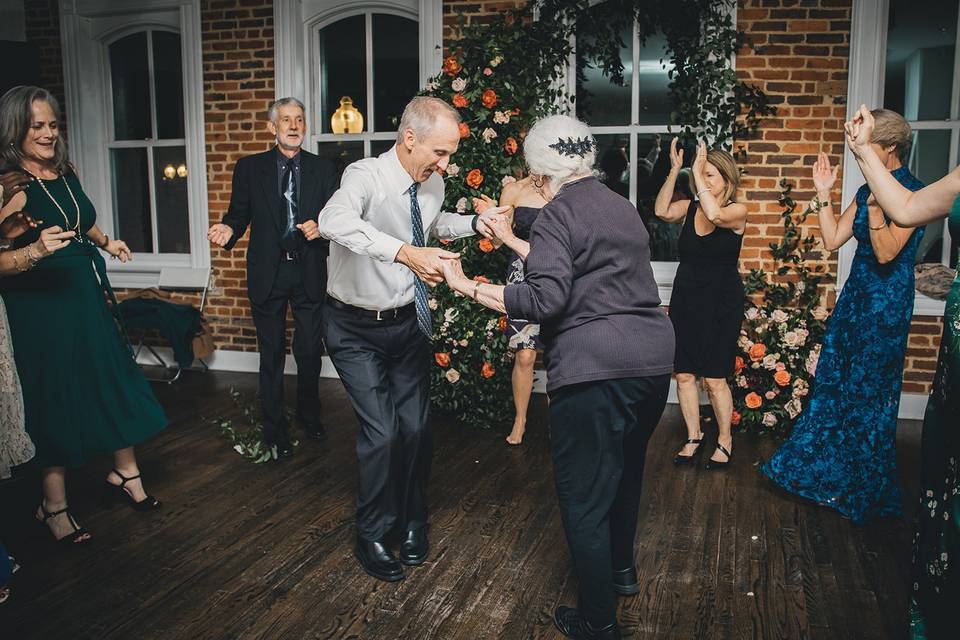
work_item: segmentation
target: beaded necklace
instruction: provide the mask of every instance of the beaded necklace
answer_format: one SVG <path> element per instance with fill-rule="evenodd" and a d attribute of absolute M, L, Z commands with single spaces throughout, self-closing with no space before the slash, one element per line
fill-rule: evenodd
<path fill-rule="evenodd" d="M 50 192 L 45 184 L 44 180 L 25 169 L 22 170 L 31 176 L 37 182 L 48 197 L 55 205 L 60 212 L 65 223 L 65 230 L 74 230 L 74 240 L 81 243 L 83 239 L 79 229 L 80 217 L 80 210 L 79 205 L 65 176 L 61 173 L 59 178 L 62 179 L 69 195 L 74 205 L 76 213 L 76 222 L 71 226 L 67 215 L 59 203 Z"/>

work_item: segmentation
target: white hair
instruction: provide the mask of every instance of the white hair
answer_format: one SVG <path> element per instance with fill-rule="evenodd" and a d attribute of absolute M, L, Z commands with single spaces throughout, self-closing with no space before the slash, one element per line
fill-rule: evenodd
<path fill-rule="evenodd" d="M 445 115 L 452 119 L 458 126 L 462 119 L 459 113 L 450 104 L 438 98 L 426 96 L 419 96 L 412 99 L 405 107 L 398 127 L 397 142 L 402 143 L 404 134 L 407 129 L 412 130 L 418 140 L 423 140 L 434 128 L 440 116 Z"/>
<path fill-rule="evenodd" d="M 564 115 L 552 115 L 536 121 L 524 140 L 523 146 L 525 159 L 531 173 L 546 177 L 552 185 L 556 186 L 574 177 L 592 174 L 596 156 L 596 142 L 585 123 L 572 117 Z M 583 155 L 576 153 L 562 153 L 560 149 L 551 146 L 559 143 L 586 141 L 579 150 Z"/>
<path fill-rule="evenodd" d="M 268 117 L 269 121 L 276 123 L 278 118 L 278 111 L 282 106 L 293 105 L 299 107 L 303 113 L 305 118 L 306 113 L 304 104 L 298 99 L 294 97 L 283 97 L 272 103 L 268 109 Z"/>

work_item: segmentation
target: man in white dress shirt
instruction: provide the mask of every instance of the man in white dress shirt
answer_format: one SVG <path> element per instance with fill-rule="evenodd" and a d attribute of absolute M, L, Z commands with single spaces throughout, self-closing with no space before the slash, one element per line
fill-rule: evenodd
<path fill-rule="evenodd" d="M 426 490 L 432 455 L 432 438 L 428 423 L 432 325 L 427 290 L 443 280 L 441 260 L 458 258 L 457 254 L 424 245 L 427 238 L 454 239 L 480 232 L 490 237 L 489 229 L 481 218 L 441 212 L 445 189 L 441 174 L 459 144 L 459 114 L 441 99 L 417 96 L 407 105 L 401 118 L 396 145 L 378 157 L 364 159 L 347 166 L 339 188 L 319 214 L 318 232 L 330 241 L 326 339 L 329 354 L 350 397 L 360 423 L 357 446 L 359 481 L 355 555 L 366 573 L 392 583 L 405 577 L 402 565 L 421 565 L 428 555 Z M 393 529 L 402 533 L 399 562 L 384 540 Z M 494 208 L 483 216 L 497 216 L 502 210 Z"/>

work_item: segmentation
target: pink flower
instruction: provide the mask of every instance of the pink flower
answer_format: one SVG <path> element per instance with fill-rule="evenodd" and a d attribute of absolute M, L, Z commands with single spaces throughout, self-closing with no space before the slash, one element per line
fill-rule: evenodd
<path fill-rule="evenodd" d="M 777 422 L 777 418 L 773 413 L 769 412 L 765 412 L 762 419 L 762 423 L 764 426 L 771 427 L 775 426 Z"/>
<path fill-rule="evenodd" d="M 777 394 L 773 391 L 767 391 L 764 395 L 767 400 L 773 400 L 776 396 Z"/>
<path fill-rule="evenodd" d="M 781 309 L 776 309 L 771 313 L 770 317 L 773 322 L 780 323 L 785 322 L 788 318 L 788 314 Z"/>
<path fill-rule="evenodd" d="M 488 67 L 485 67 L 483 71 L 483 75 L 488 77 L 492 75 L 493 73 L 492 69 Z"/>

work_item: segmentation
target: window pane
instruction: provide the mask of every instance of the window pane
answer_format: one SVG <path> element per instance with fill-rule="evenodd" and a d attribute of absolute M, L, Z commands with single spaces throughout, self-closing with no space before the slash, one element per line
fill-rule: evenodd
<path fill-rule="evenodd" d="M 152 137 L 147 49 L 147 32 L 140 32 L 120 39 L 109 46 L 113 105 L 114 134 L 116 140 L 142 140 Z"/>
<path fill-rule="evenodd" d="M 954 53 L 957 36 L 958 1 L 954 0 L 890 0 L 884 94 L 884 106 L 900 113 L 910 121 L 950 118 L 950 103 L 954 77 Z"/>
<path fill-rule="evenodd" d="M 633 32 L 631 28 L 621 33 L 621 39 L 627 46 L 621 50 L 621 61 L 624 67 L 624 86 L 616 85 L 597 68 L 591 65 L 578 50 L 577 57 L 577 69 L 578 73 L 576 99 L 577 116 L 592 126 L 623 125 L 631 123 L 631 100 L 633 65 L 632 60 Z M 580 42 L 590 44 L 591 40 L 585 36 L 578 36 Z"/>
<path fill-rule="evenodd" d="M 600 179 L 608 188 L 625 198 L 630 198 L 629 194 L 631 174 L 629 163 L 630 145 L 629 137 L 626 133 L 621 135 L 613 134 L 594 135 L 597 142 L 597 163 L 601 173 Z"/>
<path fill-rule="evenodd" d="M 188 169 L 185 158 L 185 146 L 157 147 L 153 148 L 154 158 L 154 183 L 156 191 L 156 212 L 159 253 L 190 253 L 189 224 L 189 208 L 187 192 Z"/>
<path fill-rule="evenodd" d="M 157 131 L 157 137 L 161 139 L 180 139 L 184 137 L 183 84 L 182 77 L 181 40 L 179 34 L 155 30 L 152 34 L 153 42 L 153 53 Z"/>
<path fill-rule="evenodd" d="M 670 170 L 669 149 L 671 135 L 638 135 L 638 171 L 637 206 L 650 234 L 651 250 L 651 261 L 675 262 L 679 260 L 678 241 L 681 225 L 666 223 L 658 219 L 654 214 L 656 197 Z M 689 171 L 685 170 L 679 175 L 672 200 L 692 199 L 693 191 Z M 689 169 L 696 150 L 691 146 L 684 151 L 684 167 Z"/>
<path fill-rule="evenodd" d="M 648 37 L 644 45 L 640 48 L 638 70 L 639 109 L 638 123 L 642 125 L 655 124 L 665 124 L 670 122 L 671 104 L 668 91 L 670 80 L 667 72 L 674 67 L 666 51 L 666 36 L 658 33 Z"/>
<path fill-rule="evenodd" d="M 364 157 L 362 141 L 345 141 L 343 142 L 320 142 L 317 146 L 317 153 L 320 157 L 329 159 L 334 163 L 339 179 L 347 165 Z"/>
<path fill-rule="evenodd" d="M 369 129 L 366 87 L 365 19 L 362 14 L 340 20 L 324 28 L 319 31 L 319 89 L 321 105 L 319 116 L 321 120 L 321 129 L 323 133 L 332 133 L 330 122 L 330 118 L 339 106 L 341 97 L 348 96 L 352 98 L 354 107 L 358 109 L 363 116 L 365 129 Z"/>
<path fill-rule="evenodd" d="M 947 130 L 914 130 L 913 135 L 913 143 L 908 164 L 910 171 L 922 181 L 927 184 L 934 182 L 948 173 L 951 132 Z M 943 259 L 945 223 L 942 219 L 926 225 L 925 233 L 917 252 L 917 262 L 927 262 L 940 263 Z"/>
<path fill-rule="evenodd" d="M 375 157 L 380 155 L 392 147 L 396 144 L 394 140 L 375 140 L 371 142 L 371 156 Z"/>
<path fill-rule="evenodd" d="M 145 148 L 111 149 L 111 161 L 113 188 L 113 209 L 115 213 L 115 226 L 117 237 L 124 240 L 133 252 L 153 253 L 152 229 L 150 213 L 147 160 L 147 153 Z"/>
<path fill-rule="evenodd" d="M 374 14 L 372 18 L 373 40 L 373 81 L 376 131 L 395 131 L 398 127 L 401 114 L 405 105 L 418 92 L 419 78 L 419 29 L 416 21 L 397 16 L 384 14 Z"/>

